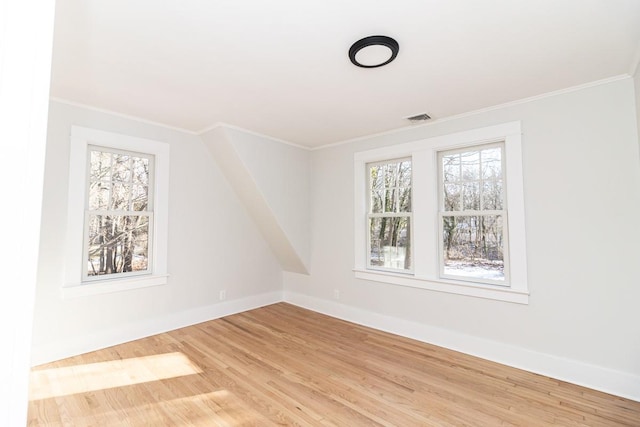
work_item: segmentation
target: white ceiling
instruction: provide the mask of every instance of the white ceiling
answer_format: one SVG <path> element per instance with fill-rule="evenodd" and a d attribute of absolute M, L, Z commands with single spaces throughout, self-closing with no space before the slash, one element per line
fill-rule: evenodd
<path fill-rule="evenodd" d="M 495 105 L 632 72 L 637 63 L 640 38 L 640 0 L 326 0 L 320 1 L 280 0 L 57 0 L 51 96 L 196 132 L 224 123 L 307 147 L 314 147 L 407 126 L 406 116 L 427 112 L 436 120 Z M 394 62 L 382 68 L 364 69 L 353 66 L 346 55 L 351 44 L 362 37 L 379 34 L 391 36 L 400 43 L 400 53 Z"/>

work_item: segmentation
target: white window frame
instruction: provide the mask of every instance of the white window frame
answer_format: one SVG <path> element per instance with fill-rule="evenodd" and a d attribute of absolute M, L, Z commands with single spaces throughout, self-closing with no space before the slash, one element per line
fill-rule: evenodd
<path fill-rule="evenodd" d="M 372 281 L 516 303 L 528 304 L 529 293 L 527 277 L 527 267 L 522 152 L 521 123 L 517 121 L 355 153 L 354 158 L 354 191 L 355 197 L 354 240 L 354 273 L 356 278 Z M 484 145 L 497 142 L 504 143 L 504 184 L 508 230 L 509 286 L 444 278 L 440 276 L 439 188 L 438 152 Z M 412 257 L 413 274 L 385 272 L 367 268 L 367 242 L 368 224 L 366 220 L 368 203 L 367 164 L 406 157 L 412 158 Z"/>
<path fill-rule="evenodd" d="M 169 144 L 157 141 L 72 125 L 70 143 L 66 254 L 65 284 L 62 288 L 62 298 L 67 298 L 123 291 L 166 284 L 168 280 L 167 262 L 169 170 Z M 153 198 L 154 205 L 153 220 L 150 224 L 152 238 L 149 245 L 150 271 L 142 274 L 90 277 L 86 277 L 86 267 L 85 250 L 86 242 L 85 217 L 88 193 L 88 154 L 90 147 L 102 148 L 150 155 L 154 157 Z"/>

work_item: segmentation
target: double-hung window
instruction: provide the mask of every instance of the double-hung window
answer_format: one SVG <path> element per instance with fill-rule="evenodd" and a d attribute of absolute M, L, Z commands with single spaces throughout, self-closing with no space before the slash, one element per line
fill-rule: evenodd
<path fill-rule="evenodd" d="M 411 159 L 401 159 L 376 163 L 368 165 L 369 191 L 368 228 L 369 267 L 382 270 L 399 271 L 411 271 L 411 176 Z"/>
<path fill-rule="evenodd" d="M 367 280 L 519 303 L 528 303 L 521 139 L 520 122 L 512 122 L 499 125 L 356 153 L 354 165 L 355 195 L 355 277 Z"/>
<path fill-rule="evenodd" d="M 84 257 L 87 261 L 83 276 L 88 280 L 110 277 L 145 274 L 152 270 L 151 243 L 153 236 L 153 216 L 154 210 L 153 197 L 154 157 L 151 155 L 96 146 L 89 146 L 88 155 L 88 163 L 89 174 L 85 216 L 85 246 Z"/>
<path fill-rule="evenodd" d="M 74 297 L 128 290 L 167 283 L 168 201 L 169 179 L 169 147 L 167 143 L 81 127 L 73 126 L 71 132 L 67 224 L 65 284 L 62 290 L 63 297 Z"/>
<path fill-rule="evenodd" d="M 454 150 L 442 151 L 438 153 L 439 178 L 439 207 L 438 220 L 440 236 L 440 277 L 445 278 L 468 280 L 475 282 L 503 285 L 508 282 L 508 260 L 504 259 L 508 251 L 508 239 L 506 215 L 506 206 L 503 189 L 503 142 L 489 145 L 467 147 Z"/>

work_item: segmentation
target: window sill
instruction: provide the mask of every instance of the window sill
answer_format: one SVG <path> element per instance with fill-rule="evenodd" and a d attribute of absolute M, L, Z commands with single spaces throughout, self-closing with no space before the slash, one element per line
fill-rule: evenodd
<path fill-rule="evenodd" d="M 370 270 L 354 269 L 355 277 L 360 279 L 397 285 L 430 290 L 475 297 L 522 304 L 528 304 L 529 294 L 527 291 L 517 290 L 505 287 L 479 284 L 474 284 L 449 280 L 423 278 L 399 273 L 392 273 Z"/>
<path fill-rule="evenodd" d="M 168 275 L 160 275 L 137 276 L 120 279 L 107 279 L 99 281 L 80 283 L 82 284 L 69 284 L 61 289 L 62 298 L 65 299 L 118 292 L 126 291 L 154 286 L 167 285 Z"/>

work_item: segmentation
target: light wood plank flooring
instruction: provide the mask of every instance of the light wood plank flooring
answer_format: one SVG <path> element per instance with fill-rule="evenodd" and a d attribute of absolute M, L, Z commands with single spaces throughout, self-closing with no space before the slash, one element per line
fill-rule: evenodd
<path fill-rule="evenodd" d="M 349 323 L 286 304 L 281 303 L 41 366 L 32 369 L 28 425 L 65 426 L 259 426 L 282 425 L 321 426 L 492 426 L 511 425 L 528 426 L 551 425 L 574 426 L 640 426 L 640 403 L 628 400 Z"/>

